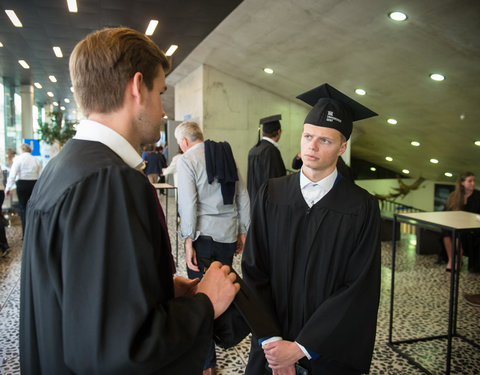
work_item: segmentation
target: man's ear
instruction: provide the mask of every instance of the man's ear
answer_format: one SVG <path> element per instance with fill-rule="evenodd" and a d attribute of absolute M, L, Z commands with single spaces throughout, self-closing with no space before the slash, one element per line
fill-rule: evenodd
<path fill-rule="evenodd" d="M 143 74 L 139 72 L 136 72 L 134 76 L 131 79 L 131 84 L 129 88 L 130 90 L 130 94 L 138 103 L 139 104 L 141 102 L 142 98 L 142 85 L 144 84 L 143 79 Z"/>

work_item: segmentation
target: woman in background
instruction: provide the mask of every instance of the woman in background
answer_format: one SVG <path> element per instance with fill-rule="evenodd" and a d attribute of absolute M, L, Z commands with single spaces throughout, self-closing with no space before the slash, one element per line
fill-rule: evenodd
<path fill-rule="evenodd" d="M 3 223 L 3 218 L 0 218 L 0 249 L 2 254 L 1 255 L 2 257 L 8 253 L 9 249 L 8 241 L 7 241 L 4 224 Z M 3 172 L 0 176 L 0 211 L 3 216 L 3 212 L 1 208 L 3 204 L 5 196 L 5 189 L 3 181 Z"/>
<path fill-rule="evenodd" d="M 475 189 L 475 175 L 471 172 L 464 172 L 458 177 L 455 189 L 449 196 L 446 203 L 446 210 L 451 211 L 456 211 L 461 210 L 476 213 L 480 213 L 480 192 Z M 462 264 L 463 250 L 466 249 L 470 257 L 469 264 L 469 271 L 474 265 L 476 256 L 475 255 L 476 252 L 480 251 L 479 249 L 470 249 L 476 236 L 472 236 L 471 233 L 467 233 L 461 236 L 461 242 L 459 250 L 461 264 Z M 444 244 L 448 258 L 448 263 L 446 269 L 447 273 L 451 271 L 452 263 L 452 239 L 450 235 L 445 232 L 443 239 Z M 457 242 L 457 248 L 459 245 L 458 240 Z"/>
<path fill-rule="evenodd" d="M 16 184 L 17 194 L 19 202 L 20 214 L 22 225 L 23 234 L 25 230 L 25 224 L 27 203 L 32 193 L 35 184 L 41 172 L 41 164 L 37 157 L 31 156 L 32 148 L 27 144 L 23 144 L 20 146 L 21 154 L 15 157 L 9 174 L 5 191 L 7 197 L 13 188 L 13 185 Z"/>

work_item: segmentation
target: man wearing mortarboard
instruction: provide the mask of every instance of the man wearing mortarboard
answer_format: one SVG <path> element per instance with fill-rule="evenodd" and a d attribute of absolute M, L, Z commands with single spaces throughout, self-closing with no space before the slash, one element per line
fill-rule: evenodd
<path fill-rule="evenodd" d="M 278 147 L 278 142 L 281 135 L 281 124 L 280 126 L 281 115 L 275 115 L 260 119 L 260 124 L 262 127 L 263 138 L 249 151 L 248 157 L 247 188 L 252 206 L 255 198 L 255 197 L 261 185 L 270 178 L 280 177 L 286 175 L 286 169 Z"/>
<path fill-rule="evenodd" d="M 356 375 L 369 372 L 374 345 L 380 289 L 380 217 L 377 199 L 341 175 L 336 168 L 337 159 L 345 151 L 354 121 L 371 117 L 377 114 L 326 84 L 296 97 L 313 106 L 304 122 L 301 145 L 302 168 L 300 172 L 281 178 L 268 180 L 260 189 L 252 209 L 251 221 L 242 261 L 243 278 L 263 303 L 281 331 L 281 337 L 252 337 L 252 345 L 246 375 L 270 374 L 281 375 L 298 373 L 313 375 Z"/>

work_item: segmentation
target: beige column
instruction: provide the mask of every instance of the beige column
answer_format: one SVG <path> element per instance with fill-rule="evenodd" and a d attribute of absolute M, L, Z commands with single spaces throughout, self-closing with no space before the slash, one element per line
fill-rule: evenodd
<path fill-rule="evenodd" d="M 23 85 L 20 87 L 21 101 L 21 106 L 22 134 L 22 138 L 33 138 L 33 115 L 34 91 L 34 87 L 31 85 Z"/>

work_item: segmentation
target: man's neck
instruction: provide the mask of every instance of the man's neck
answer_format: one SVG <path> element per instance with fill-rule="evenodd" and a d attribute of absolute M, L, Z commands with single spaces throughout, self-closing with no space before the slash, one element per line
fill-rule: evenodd
<path fill-rule="evenodd" d="M 119 134 L 129 142 L 135 150 L 139 150 L 141 146 L 141 143 L 137 136 L 132 131 L 132 127 L 129 123 L 129 118 L 127 113 L 118 112 L 114 112 L 106 114 L 100 113 L 93 113 L 88 116 L 89 120 L 95 121 L 113 130 Z"/>
<path fill-rule="evenodd" d="M 302 171 L 306 178 L 307 177 L 311 182 L 316 182 L 320 181 L 331 174 L 332 174 L 336 167 L 335 165 L 327 169 L 318 170 L 316 169 L 312 169 L 305 165 L 302 166 Z"/>

